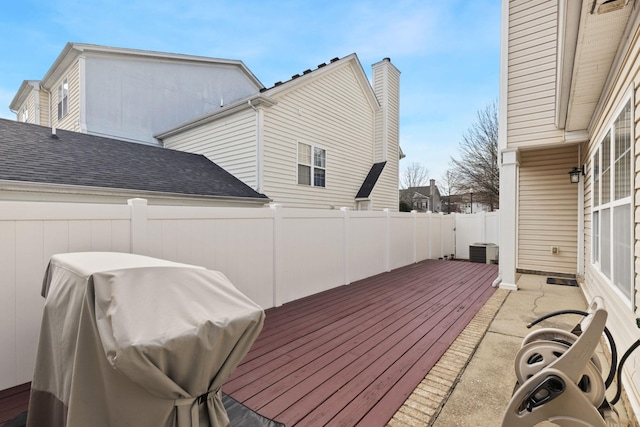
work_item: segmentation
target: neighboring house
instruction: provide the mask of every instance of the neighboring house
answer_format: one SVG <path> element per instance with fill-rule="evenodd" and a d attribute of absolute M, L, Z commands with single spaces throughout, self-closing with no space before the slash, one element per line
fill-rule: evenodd
<path fill-rule="evenodd" d="M 399 72 L 387 58 L 373 66 L 373 88 L 355 54 L 320 65 L 316 70 L 308 70 L 268 89 L 239 61 L 72 43 L 68 43 L 42 80 L 24 81 L 10 106 L 20 121 L 146 144 L 163 144 L 168 148 L 203 154 L 260 193 L 268 193 L 274 201 L 289 207 L 322 208 L 346 207 L 365 210 L 398 209 L 398 162 L 403 156 L 399 146 Z"/>
<path fill-rule="evenodd" d="M 270 88 L 156 135 L 165 147 L 203 154 L 259 192 L 268 194 L 274 201 L 288 207 L 329 208 L 345 207 L 362 210 L 398 209 L 398 174 L 401 151 L 399 145 L 399 72 L 387 58 L 373 65 L 372 87 L 355 53 L 340 59 L 336 58 L 314 70 L 308 70 Z"/>
<path fill-rule="evenodd" d="M 639 99 L 640 75 L 640 8 L 635 0 L 503 0 L 502 46 L 499 145 L 501 158 L 500 193 L 500 264 L 502 288 L 517 289 L 517 272 L 533 271 L 549 274 L 577 275 L 584 283 L 583 289 L 588 300 L 598 295 L 603 297 L 609 314 L 608 325 L 620 349 L 626 350 L 640 335 L 635 321 L 640 315 L 640 252 L 640 224 L 638 192 L 640 188 L 640 144 L 637 124 L 640 119 Z M 626 365 L 623 382 L 637 418 L 640 414 L 640 351 L 636 351 Z M 568 173 L 575 168 L 579 182 L 571 184 Z"/>
<path fill-rule="evenodd" d="M 57 129 L 53 135 L 51 128 L 8 120 L 0 119 L 0 200 L 28 201 L 113 203 L 124 203 L 133 198 L 145 198 L 151 204 L 199 206 L 211 206 L 262 207 L 271 200 L 254 190 L 203 156 L 194 154 Z"/>
<path fill-rule="evenodd" d="M 227 104 L 259 91 L 263 86 L 241 61 L 109 47 L 75 43 L 68 43 L 44 77 L 40 80 L 25 80 L 9 106 L 17 114 L 17 120 L 56 128 L 150 144 L 158 144 L 152 135 L 168 128 L 205 113 L 216 110 Z"/>
<path fill-rule="evenodd" d="M 420 212 L 443 212 L 440 192 L 436 184 L 434 179 L 431 179 L 429 186 L 410 187 L 405 189 L 400 190 L 400 199 L 409 204 L 413 210 Z"/>

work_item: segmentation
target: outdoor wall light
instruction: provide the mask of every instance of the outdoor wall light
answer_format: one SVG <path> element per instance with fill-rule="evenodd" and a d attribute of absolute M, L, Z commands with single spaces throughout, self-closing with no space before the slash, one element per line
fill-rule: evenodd
<path fill-rule="evenodd" d="M 570 178 L 570 182 L 573 183 L 579 183 L 581 174 L 582 175 L 584 175 L 584 167 L 579 168 L 577 167 L 573 167 L 573 169 L 569 172 Z"/>

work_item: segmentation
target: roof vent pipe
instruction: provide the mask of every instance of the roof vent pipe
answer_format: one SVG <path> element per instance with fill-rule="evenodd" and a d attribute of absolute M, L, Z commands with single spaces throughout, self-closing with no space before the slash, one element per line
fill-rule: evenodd
<path fill-rule="evenodd" d="M 56 129 L 57 128 L 53 127 L 51 129 L 51 138 L 54 139 L 59 139 L 56 133 Z"/>

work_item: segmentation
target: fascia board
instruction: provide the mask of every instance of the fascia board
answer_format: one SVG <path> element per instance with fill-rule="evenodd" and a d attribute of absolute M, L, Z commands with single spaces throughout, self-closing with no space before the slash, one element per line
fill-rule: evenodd
<path fill-rule="evenodd" d="M 9 108 L 15 112 L 24 102 L 32 90 L 39 88 L 39 80 L 24 80 L 18 90 L 16 94 L 10 104 Z"/>
<path fill-rule="evenodd" d="M 241 202 L 261 204 L 266 204 L 273 200 L 265 196 L 262 198 L 223 196 L 201 195 L 154 191 L 142 190 L 84 186 L 46 183 L 20 181 L 0 180 L 0 191 L 34 193 L 65 194 L 81 195 L 104 196 L 155 198 L 194 200 L 211 200 Z"/>
<path fill-rule="evenodd" d="M 355 72 L 361 87 L 371 106 L 375 110 L 380 108 L 379 102 L 356 54 L 351 54 L 308 73 L 287 81 L 279 85 L 266 90 L 264 93 L 270 96 L 279 97 L 307 83 L 348 64 L 352 63 Z"/>
<path fill-rule="evenodd" d="M 209 64 L 233 66 L 239 68 L 258 89 L 265 87 L 242 61 L 216 58 L 192 55 L 178 54 L 141 50 L 75 43 L 70 43 L 65 44 L 65 47 L 42 80 L 43 87 L 50 91 L 51 87 L 75 60 L 81 54 L 107 54 L 123 56 L 130 56 L 144 58 L 149 58 L 173 61 L 194 62 Z"/>

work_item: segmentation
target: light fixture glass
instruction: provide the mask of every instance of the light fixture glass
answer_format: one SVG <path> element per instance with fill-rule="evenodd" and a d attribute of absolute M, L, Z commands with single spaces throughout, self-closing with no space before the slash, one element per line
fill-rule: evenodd
<path fill-rule="evenodd" d="M 575 167 L 569 172 L 570 178 L 570 182 L 573 183 L 579 183 L 580 179 L 580 175 L 584 174 L 583 173 L 582 169 L 577 167 Z"/>

